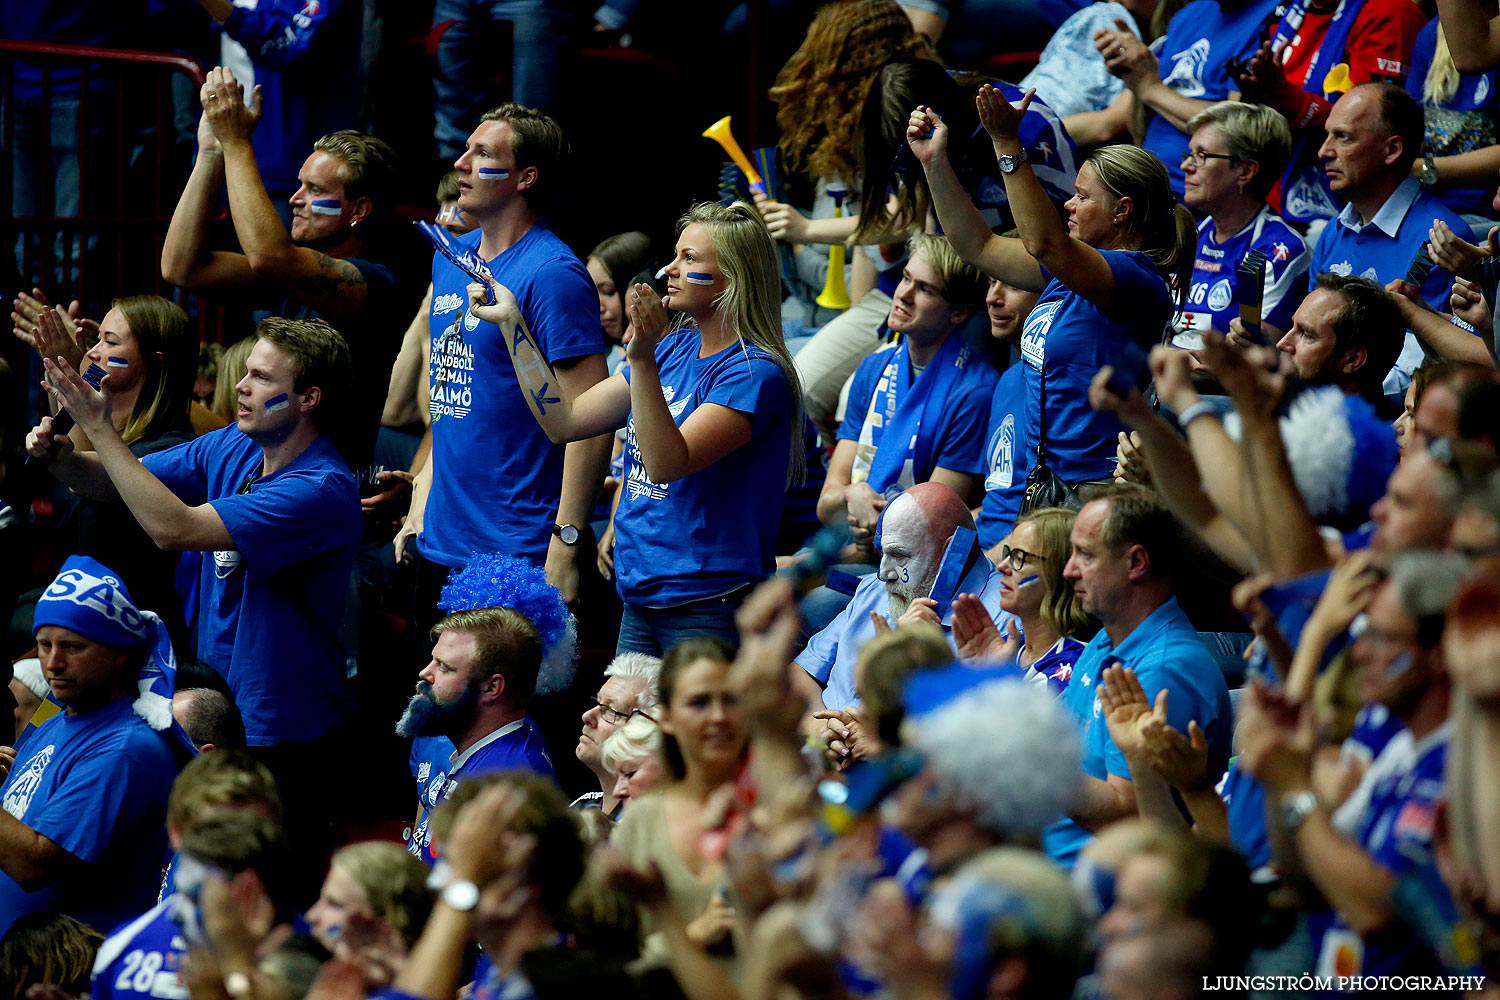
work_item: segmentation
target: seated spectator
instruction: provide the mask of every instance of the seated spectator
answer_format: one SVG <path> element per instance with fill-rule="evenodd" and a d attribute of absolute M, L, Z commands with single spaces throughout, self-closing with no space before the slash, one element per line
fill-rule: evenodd
<path fill-rule="evenodd" d="M 229 69 L 212 69 L 200 95 L 203 111 L 198 130 L 199 152 L 162 246 L 161 271 L 163 279 L 190 290 L 282 297 L 272 314 L 285 319 L 322 319 L 348 334 L 355 380 L 362 390 L 345 404 L 347 427 L 339 442 L 361 483 L 366 483 L 385 397 L 367 387 L 386 385 L 417 296 L 382 259 L 394 204 L 393 189 L 397 168 L 394 151 L 379 138 L 350 130 L 331 132 L 318 139 L 295 177 L 290 235 L 271 200 L 250 140 L 260 120 L 261 102 L 253 98 L 254 110 L 244 104 L 245 89 Z M 229 191 L 230 213 L 243 254 L 211 250 L 207 241 L 222 184 Z"/>
<path fill-rule="evenodd" d="M 1068 684 L 1075 664 L 1098 624 L 1082 610 L 1062 572 L 1071 554 L 1070 534 L 1075 520 L 1074 512 L 1056 508 L 1040 508 L 1022 516 L 1002 543 L 988 553 L 1001 573 L 1000 609 L 1014 616 L 1021 634 L 1002 637 L 987 614 L 970 596 L 959 596 L 953 622 L 961 660 L 1004 663 L 1012 659 L 1026 671 L 1026 678 L 1060 696 Z"/>
<path fill-rule="evenodd" d="M 397 734 L 407 738 L 439 737 L 428 745 L 413 748 L 414 760 L 427 756 L 437 758 L 418 767 L 418 784 L 428 790 L 421 802 L 423 813 L 413 830 L 408 849 L 431 865 L 434 861 L 430 825 L 431 811 L 454 792 L 464 777 L 500 770 L 528 770 L 552 779 L 553 767 L 540 731 L 526 713 L 536 687 L 543 654 L 543 639 L 536 626 L 522 613 L 504 606 L 452 612 L 437 625 L 432 659 L 421 672 L 417 689 L 396 726 Z"/>
<path fill-rule="evenodd" d="M 1277 350 L 1289 357 L 1297 376 L 1310 385 L 1336 385 L 1350 395 L 1357 395 L 1374 404 L 1382 404 L 1388 374 L 1400 355 L 1405 335 L 1397 298 L 1369 278 L 1342 276 L 1332 271 L 1315 275 L 1310 291 L 1292 315 L 1292 324 L 1276 343 Z"/>
<path fill-rule="evenodd" d="M 599 318 L 608 347 L 606 360 L 611 374 L 618 372 L 625 362 L 624 332 L 628 324 L 625 305 L 626 293 L 634 276 L 647 269 L 653 258 L 653 249 L 650 237 L 645 232 L 633 231 L 609 237 L 594 247 L 586 259 L 586 266 L 599 298 Z"/>
<path fill-rule="evenodd" d="M 467 942 L 477 942 L 483 950 L 472 974 L 474 997 L 536 995 L 528 979 L 548 967 L 548 957 L 570 955 L 562 928 L 570 896 L 584 875 L 585 857 L 578 824 L 555 786 L 532 773 L 506 772 L 470 781 L 434 817 L 436 838 L 443 844 L 444 867 L 432 913 L 393 985 L 398 994 L 428 1000 L 452 1000 L 460 991 Z"/>
<path fill-rule="evenodd" d="M 1010 361 L 1020 355 L 1021 333 L 1038 299 L 1038 293 L 1011 286 L 992 278 L 986 300 L 991 336 L 999 352 L 1007 356 L 1001 364 L 1003 370 L 992 395 L 987 430 L 988 436 L 984 454 L 985 469 L 984 496 L 975 516 L 981 546 L 989 550 L 998 544 L 1015 520 L 1023 503 L 1028 470 L 1032 459 L 1031 448 L 1024 436 L 1027 425 L 1025 410 L 1025 365 Z"/>
<path fill-rule="evenodd" d="M 7 984 L 0 992 L 2 1000 L 26 1000 L 31 987 L 55 989 L 69 996 L 85 996 L 89 990 L 90 972 L 103 939 L 102 933 L 72 917 L 54 913 L 32 913 L 19 918 L 0 939 L 0 969 L 6 969 Z"/>
<path fill-rule="evenodd" d="M 1465 241 L 1471 238 L 1467 223 L 1431 193 L 1424 191 L 1411 171 L 1423 143 L 1422 112 L 1414 100 L 1394 84 L 1369 84 L 1355 87 L 1338 99 L 1327 119 L 1327 138 L 1317 153 L 1324 163 L 1330 189 L 1348 203 L 1322 231 L 1314 248 L 1309 275 L 1309 292 L 1323 273 L 1371 278 L 1381 285 L 1404 278 L 1435 220 L 1441 220 Z M 1410 337 L 1386 383 L 1386 393 L 1399 398 L 1423 355 L 1415 339 Z M 1421 284 L 1420 297 L 1439 312 L 1447 304 L 1454 275 L 1435 266 Z"/>
<path fill-rule="evenodd" d="M 315 939 L 337 957 L 347 957 L 352 950 L 357 954 L 358 940 L 384 940 L 392 934 L 405 950 L 411 948 L 426 923 L 433 903 L 433 892 L 425 885 L 430 873 L 427 867 L 397 844 L 384 841 L 367 841 L 348 845 L 334 853 L 316 903 L 307 911 L 306 918 Z M 389 970 L 393 977 L 399 967 Z"/>
<path fill-rule="evenodd" d="M 1290 152 L 1291 135 L 1281 115 L 1265 106 L 1226 101 L 1209 106 L 1186 122 L 1190 140 L 1182 160 L 1185 205 L 1209 216 L 1198 225 L 1198 244 L 1186 310 L 1175 323 L 1174 345 L 1197 350 L 1205 328 L 1228 332 L 1231 320 L 1238 316 L 1240 264 L 1252 250 L 1265 257 L 1265 275 L 1260 297 L 1262 342 L 1275 343 L 1289 329 L 1302 292 L 1310 256 L 1301 236 L 1264 202 L 1267 194 L 1281 175 Z"/>
<path fill-rule="evenodd" d="M 1351 194 L 1340 194 L 1333 175 L 1322 169 L 1324 127 L 1337 101 L 1365 83 L 1384 82 L 1399 87 L 1409 71 L 1415 40 L 1425 20 L 1422 8 L 1405 0 L 1370 0 L 1356 7 L 1315 0 L 1299 0 L 1285 7 L 1272 36 L 1263 42 L 1238 80 L 1246 98 L 1272 107 L 1283 114 L 1293 130 L 1295 146 L 1280 189 L 1280 212 L 1288 221 L 1303 227 L 1339 214 L 1338 200 L 1353 201 Z M 1407 142 L 1406 154 L 1415 157 L 1420 143 Z"/>
<path fill-rule="evenodd" d="M 1183 173 L 1180 165 L 1188 149 L 1190 119 L 1214 103 L 1230 98 L 1239 88 L 1229 73 L 1231 65 L 1248 61 L 1259 48 L 1264 27 L 1275 6 L 1272 0 L 1235 0 L 1231 3 L 1197 0 L 1184 6 L 1173 15 L 1161 45 L 1161 60 L 1123 21 L 1095 35 L 1095 44 L 1109 71 L 1121 77 L 1131 94 L 1118 97 L 1112 107 L 1114 128 L 1091 136 L 1086 129 L 1074 138 L 1083 146 L 1096 146 L 1123 138 L 1131 95 L 1152 113 L 1142 145 L 1157 156 L 1167 169 L 1173 195 L 1183 197 Z"/>
<path fill-rule="evenodd" d="M 167 804 L 166 831 L 172 853 L 162 880 L 160 897 L 176 892 L 176 876 L 183 837 L 186 831 L 207 817 L 232 812 L 251 812 L 280 823 L 283 816 L 282 803 L 273 777 L 266 767 L 242 750 L 225 749 L 218 752 L 200 755 L 187 763 L 172 785 Z"/>
<path fill-rule="evenodd" d="M 205 688 L 180 689 L 173 694 L 172 714 L 201 754 L 223 748 L 243 748 L 246 744 L 244 723 L 231 695 L 222 691 Z"/>
<path fill-rule="evenodd" d="M 1320 964 L 1332 962 L 1335 954 L 1354 957 L 1350 975 L 1397 975 L 1435 970 L 1438 964 L 1391 897 L 1399 879 L 1426 872 L 1423 885 L 1439 885 L 1432 853 L 1436 802 L 1442 795 L 1444 766 L 1450 730 L 1449 707 L 1451 684 L 1441 646 L 1446 610 L 1467 568 L 1464 559 L 1449 554 L 1413 552 L 1393 560 L 1390 577 L 1377 588 L 1368 606 L 1368 626 L 1352 648 L 1366 699 L 1385 705 L 1407 728 L 1386 745 L 1342 807 L 1326 802 L 1313 789 L 1309 752 L 1296 733 L 1296 712 L 1285 712 L 1280 694 L 1263 687 L 1252 688 L 1245 705 L 1243 760 L 1247 769 L 1266 785 L 1269 806 L 1279 820 L 1281 837 L 1272 842 L 1290 854 L 1281 862 L 1307 874 L 1335 912 L 1331 927 L 1315 927 L 1314 947 Z"/>
<path fill-rule="evenodd" d="M 952 608 L 940 608 L 930 595 L 955 528 L 973 528 L 970 512 L 950 489 L 937 483 L 918 484 L 896 498 L 880 518 L 878 543 L 882 554 L 878 572 L 864 576 L 847 606 L 794 657 L 793 681 L 812 706 L 838 712 L 856 703 L 855 670 L 861 648 L 880 630 L 875 621 L 892 628 L 904 621 L 922 620 L 952 628 Z M 1002 578 L 982 556 L 960 579 L 954 593 L 976 595 L 991 620 L 1001 617 Z"/>
<path fill-rule="evenodd" d="M 1062 701 L 1072 712 L 1083 739 L 1084 793 L 1068 815 L 1047 833 L 1048 854 L 1069 867 L 1092 832 L 1137 810 L 1128 766 L 1096 709 L 1102 668 L 1115 662 L 1133 669 L 1150 698 L 1167 689 L 1170 725 L 1184 733 L 1193 719 L 1207 736 L 1210 771 L 1215 782 L 1228 763 L 1232 725 L 1229 695 L 1222 673 L 1179 606 L 1172 589 L 1179 542 L 1176 524 L 1160 499 L 1140 486 L 1102 487 L 1078 514 L 1072 533 L 1072 554 L 1064 571 L 1083 610 L 1095 616 L 1103 625 L 1077 662 Z"/>
<path fill-rule="evenodd" d="M 574 808 L 597 808 L 612 816 L 619 805 L 613 794 L 617 781 L 616 770 L 605 765 L 601 756 L 604 743 L 615 730 L 638 715 L 652 716 L 658 706 L 656 686 L 661 664 L 658 658 L 639 653 L 621 653 L 604 669 L 604 680 L 591 706 L 582 716 L 583 725 L 574 755 L 599 779 L 599 790 L 584 793 L 570 805 Z"/>
<path fill-rule="evenodd" d="M 615 729 L 605 741 L 600 753 L 601 762 L 616 776 L 616 782 L 610 794 L 622 807 L 630 801 L 638 798 L 660 784 L 666 774 L 661 758 L 662 739 L 660 729 L 656 722 L 646 716 L 638 716 Z"/>
<path fill-rule="evenodd" d="M 159 986 L 184 990 L 180 974 L 189 941 L 196 946 L 220 944 L 219 961 L 229 968 L 254 970 L 258 944 L 292 915 L 289 852 L 281 821 L 253 811 L 230 811 L 204 817 L 182 832 L 175 890 L 150 909 L 117 928 L 100 948 L 94 968 L 92 996 L 112 1000 L 159 995 L 156 980 L 146 989 L 137 989 L 135 977 L 152 956 L 159 956 L 158 974 L 166 980 Z M 231 943 L 215 941 L 210 934 L 225 926 L 224 911 L 231 912 L 244 938 Z M 219 883 L 217 895 L 207 886 L 210 881 Z"/>
<path fill-rule="evenodd" d="M 171 778 L 176 775 L 170 707 L 171 649 L 163 623 L 155 615 L 139 610 L 113 571 L 86 557 L 72 556 L 38 602 L 33 625 L 51 696 L 64 708 L 25 735 L 0 786 L 0 924 L 7 928 L 25 913 L 61 912 L 96 927 L 111 927 L 148 907 L 155 898 L 166 848 L 164 821 Z"/>
<path fill-rule="evenodd" d="M 901 343 L 864 359 L 851 382 L 848 407 L 818 506 L 819 518 L 827 525 L 846 521 L 853 527 L 855 540 L 873 557 L 870 545 L 882 509 L 901 492 L 921 483 L 941 484 L 969 503 L 979 499 L 982 435 L 995 380 L 994 370 L 966 346 L 961 331 L 983 302 L 986 283 L 977 269 L 962 262 L 945 238 L 920 235 L 912 240 L 912 253 L 894 297 L 888 323 L 892 331 L 902 334 Z"/>
<path fill-rule="evenodd" d="M 659 868 L 671 909 L 689 928 L 688 935 L 704 948 L 727 937 L 734 914 L 721 892 L 722 862 L 705 854 L 699 834 L 704 831 L 714 793 L 735 780 L 747 753 L 747 735 L 728 682 L 733 653 L 728 644 L 707 636 L 683 641 L 664 657 L 657 687 L 661 702 L 657 717 L 663 740 L 662 753 L 667 766 L 667 781 L 626 810 L 610 841 L 636 870 Z M 647 963 L 661 964 L 665 957 L 665 944 L 653 913 L 643 912 L 646 939 L 642 954 Z"/>

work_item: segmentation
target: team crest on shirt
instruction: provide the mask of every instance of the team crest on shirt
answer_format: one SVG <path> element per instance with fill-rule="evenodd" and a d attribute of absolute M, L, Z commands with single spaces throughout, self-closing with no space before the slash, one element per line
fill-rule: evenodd
<path fill-rule="evenodd" d="M 18 820 L 23 819 L 31 801 L 39 787 L 41 779 L 55 752 L 55 745 L 49 745 L 30 758 L 21 774 L 17 777 L 0 802 L 0 808 Z"/>
<path fill-rule="evenodd" d="M 428 788 L 428 801 L 430 806 L 436 806 L 441 800 L 442 791 L 448 783 L 448 774 L 439 773 L 433 779 Z"/>
<path fill-rule="evenodd" d="M 1372 266 L 1364 270 L 1360 276 L 1364 278 L 1379 282 L 1378 274 L 1375 268 Z"/>
<path fill-rule="evenodd" d="M 1228 279 L 1221 279 L 1212 286 L 1207 297 L 1207 304 L 1211 310 L 1216 312 L 1228 309 L 1232 301 L 1232 290 Z"/>
<path fill-rule="evenodd" d="M 1187 48 L 1171 55 L 1172 69 L 1163 81 L 1167 87 L 1186 97 L 1197 97 L 1206 94 L 1206 88 L 1202 79 L 1211 47 L 1210 41 L 1205 38 L 1200 38 Z"/>
<path fill-rule="evenodd" d="M 463 325 L 465 330 L 471 332 L 477 329 L 480 319 L 475 312 L 471 310 L 465 316 Z"/>
<path fill-rule="evenodd" d="M 237 550 L 217 550 L 213 554 L 216 578 L 222 580 L 228 579 L 239 567 L 242 561 L 242 554 Z"/>
<path fill-rule="evenodd" d="M 1272 261 L 1278 263 L 1287 261 L 1290 257 L 1290 250 L 1287 244 L 1283 242 L 1276 242 L 1273 246 L 1273 250 Z"/>
<path fill-rule="evenodd" d="M 1293 219 L 1306 219 L 1335 216 L 1338 211 L 1323 188 L 1321 181 L 1310 176 L 1304 172 L 1298 172 L 1284 198 L 1286 212 L 1284 214 Z"/>
<path fill-rule="evenodd" d="M 1330 265 L 1328 270 L 1332 273 L 1344 277 L 1349 277 L 1352 273 L 1352 265 L 1348 260 L 1344 260 L 1337 263 Z"/>
<path fill-rule="evenodd" d="M 986 491 L 1011 488 L 1014 478 L 1015 418 L 1013 414 L 1006 414 L 991 440 L 989 459 L 990 471 L 985 482 Z"/>
<path fill-rule="evenodd" d="M 1045 361 L 1045 342 L 1055 316 L 1063 304 L 1061 299 L 1042 304 L 1034 308 L 1028 317 L 1023 328 L 1021 344 L 1022 355 L 1026 362 L 1039 370 Z"/>
<path fill-rule="evenodd" d="M 431 770 L 431 762 L 422 762 L 418 764 L 417 782 L 424 782 L 428 780 Z"/>
<path fill-rule="evenodd" d="M 976 196 L 979 203 L 987 205 L 996 205 L 1005 204 L 1008 200 L 1003 186 L 993 177 L 987 176 L 978 185 Z"/>

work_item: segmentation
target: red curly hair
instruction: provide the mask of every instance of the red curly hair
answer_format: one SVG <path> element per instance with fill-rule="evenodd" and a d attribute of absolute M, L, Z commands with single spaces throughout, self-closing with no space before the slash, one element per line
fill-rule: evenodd
<path fill-rule="evenodd" d="M 781 69 L 769 94 L 778 107 L 777 122 L 783 133 L 781 144 L 786 170 L 804 170 L 814 176 L 841 179 L 852 188 L 857 182 L 858 125 L 865 100 L 879 67 L 894 59 L 938 59 L 928 40 L 914 31 L 909 19 L 895 0 L 836 0 L 820 9 L 809 28 L 804 42 Z"/>

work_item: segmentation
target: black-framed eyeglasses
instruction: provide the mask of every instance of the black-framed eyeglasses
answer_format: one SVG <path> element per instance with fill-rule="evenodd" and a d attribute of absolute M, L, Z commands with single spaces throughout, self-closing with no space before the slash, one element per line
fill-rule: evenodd
<path fill-rule="evenodd" d="M 1008 563 L 1014 572 L 1022 572 L 1030 561 L 1046 562 L 1047 557 L 1018 548 L 1014 548 L 1008 545 L 1001 545 L 1000 564 Z"/>
<path fill-rule="evenodd" d="M 1234 162 L 1236 158 L 1230 155 L 1188 150 L 1183 155 L 1181 159 L 1181 165 L 1185 166 L 1190 162 L 1197 168 L 1203 167 L 1209 159 L 1219 159 Z"/>
<path fill-rule="evenodd" d="M 623 712 L 594 698 L 590 698 L 591 707 L 599 710 L 602 718 L 606 719 L 613 725 L 621 725 L 638 715 L 656 721 L 653 715 L 640 709 L 635 709 L 628 712 Z"/>

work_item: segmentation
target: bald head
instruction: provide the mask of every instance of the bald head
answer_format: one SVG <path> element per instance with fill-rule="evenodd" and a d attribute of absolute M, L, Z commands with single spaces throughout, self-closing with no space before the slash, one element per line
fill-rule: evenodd
<path fill-rule="evenodd" d="M 935 482 L 928 482 L 911 487 L 896 499 L 910 498 L 926 517 L 932 531 L 946 542 L 955 528 L 961 526 L 974 529 L 974 522 L 969 508 L 951 488 Z"/>
<path fill-rule="evenodd" d="M 954 491 L 940 484 L 926 483 L 910 488 L 894 499 L 881 515 L 879 537 L 882 554 L 878 572 L 890 598 L 892 616 L 897 619 L 904 613 L 914 598 L 927 596 L 936 577 L 944 549 L 958 526 L 974 529 L 972 515 Z"/>

